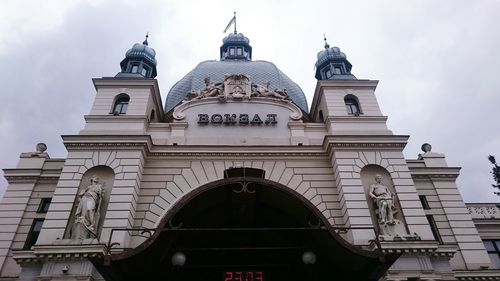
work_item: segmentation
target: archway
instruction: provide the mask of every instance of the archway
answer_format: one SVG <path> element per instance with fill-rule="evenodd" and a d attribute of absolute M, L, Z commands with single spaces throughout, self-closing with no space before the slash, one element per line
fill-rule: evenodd
<path fill-rule="evenodd" d="M 109 257 L 107 261 L 93 261 L 106 280 L 200 280 L 243 281 L 318 280 L 333 279 L 356 280 L 378 280 L 398 256 L 385 255 L 377 251 L 368 251 L 353 247 L 339 236 L 318 209 L 299 194 L 283 185 L 262 178 L 245 176 L 228 178 L 216 181 L 200 187 L 186 195 L 165 215 L 152 237 L 138 247 L 127 252 Z M 180 252 L 186 259 L 182 266 L 173 266 L 171 257 Z"/>

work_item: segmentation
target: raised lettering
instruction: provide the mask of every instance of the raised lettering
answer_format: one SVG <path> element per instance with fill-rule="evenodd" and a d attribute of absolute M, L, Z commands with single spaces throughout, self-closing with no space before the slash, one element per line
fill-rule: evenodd
<path fill-rule="evenodd" d="M 221 124 L 223 122 L 223 118 L 222 115 L 218 114 L 213 114 L 211 117 L 211 122 L 214 124 Z"/>
<path fill-rule="evenodd" d="M 239 117 L 239 123 L 243 125 L 247 125 L 249 122 L 249 118 L 248 114 L 240 114 Z"/>
<path fill-rule="evenodd" d="M 224 124 L 235 124 L 236 122 L 236 118 L 237 118 L 236 114 L 224 114 Z"/>
<path fill-rule="evenodd" d="M 267 114 L 267 120 L 266 118 L 265 124 L 275 124 L 277 123 L 276 118 L 277 114 Z"/>
<path fill-rule="evenodd" d="M 258 114 L 255 114 L 251 122 L 252 125 L 256 125 L 264 123 L 263 122 L 259 116 Z"/>
<path fill-rule="evenodd" d="M 199 119 L 198 120 L 198 124 L 208 124 L 209 122 L 209 118 L 208 114 L 198 114 Z"/>

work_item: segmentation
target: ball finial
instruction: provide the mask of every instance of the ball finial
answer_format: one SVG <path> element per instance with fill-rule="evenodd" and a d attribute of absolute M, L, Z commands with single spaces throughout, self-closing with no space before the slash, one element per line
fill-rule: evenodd
<path fill-rule="evenodd" d="M 422 143 L 421 149 L 424 153 L 431 152 L 432 146 L 428 143 L 424 143 L 423 145 Z"/>

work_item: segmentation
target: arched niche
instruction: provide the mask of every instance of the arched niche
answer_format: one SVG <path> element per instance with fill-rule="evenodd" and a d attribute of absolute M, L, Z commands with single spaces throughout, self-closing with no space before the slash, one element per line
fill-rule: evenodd
<path fill-rule="evenodd" d="M 361 177 L 372 220 L 379 236 L 383 240 L 387 240 L 402 239 L 407 236 L 407 228 L 398 198 L 392 179 L 391 174 L 384 168 L 380 166 L 371 164 L 362 168 L 361 173 Z M 376 199 L 372 198 L 370 194 L 373 185 L 378 184 L 376 179 L 377 175 L 381 175 L 380 185 L 387 187 L 391 194 L 393 206 L 392 211 L 394 223 L 386 223 L 381 221 L 381 212 L 377 205 Z"/>
<path fill-rule="evenodd" d="M 85 238 L 95 239 L 100 237 L 100 235 L 104 221 L 115 176 L 113 169 L 107 166 L 99 165 L 101 166 L 96 166 L 86 171 L 82 177 L 73 205 L 70 217 L 66 230 L 65 238 L 70 239 L 75 239 L 75 234 L 74 236 L 77 209 L 81 199 L 81 195 L 85 192 L 86 188 L 92 184 L 91 179 L 96 176 L 102 189 L 102 199 L 99 200 L 98 213 L 96 224 L 96 228 L 94 232 L 97 236 L 91 235 Z"/>

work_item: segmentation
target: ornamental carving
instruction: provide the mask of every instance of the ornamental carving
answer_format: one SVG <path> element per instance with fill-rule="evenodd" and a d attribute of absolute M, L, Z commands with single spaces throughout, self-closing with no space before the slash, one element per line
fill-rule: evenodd
<path fill-rule="evenodd" d="M 215 97 L 219 99 L 222 103 L 228 100 L 242 100 L 246 99 L 249 100 L 253 97 L 263 97 L 276 99 L 284 101 L 290 101 L 286 89 L 277 88 L 273 90 L 269 89 L 270 82 L 267 81 L 261 84 L 252 83 L 247 75 L 241 74 L 236 75 L 226 75 L 223 82 L 213 83 L 210 78 L 206 77 L 204 80 L 205 85 L 202 89 L 190 91 L 187 95 L 187 100 L 200 99 Z"/>

